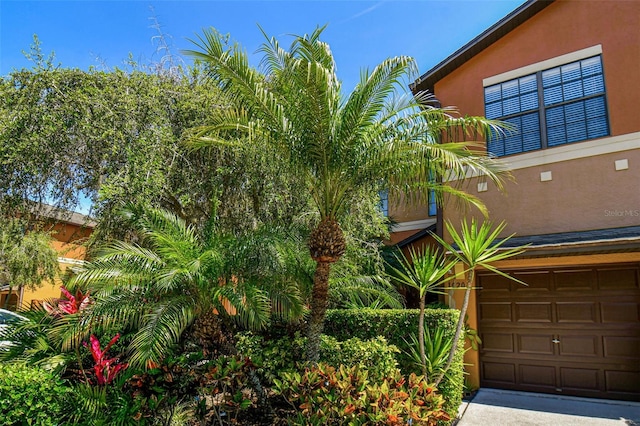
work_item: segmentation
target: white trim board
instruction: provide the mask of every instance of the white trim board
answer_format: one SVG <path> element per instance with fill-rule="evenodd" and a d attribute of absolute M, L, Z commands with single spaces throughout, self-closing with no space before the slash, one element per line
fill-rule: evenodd
<path fill-rule="evenodd" d="M 524 76 L 579 60 L 588 58 L 602 53 L 602 45 L 597 45 L 556 57 L 536 63 L 483 79 L 483 87 L 485 87 Z"/>
<path fill-rule="evenodd" d="M 69 265 L 81 265 L 85 264 L 85 261 L 77 259 L 62 257 L 58 257 L 58 259 L 57 259 L 59 263 L 63 263 Z"/>
<path fill-rule="evenodd" d="M 418 220 L 414 221 L 400 222 L 392 226 L 391 232 L 399 232 L 424 229 L 436 223 L 436 218 L 429 218 L 431 219 Z"/>
<path fill-rule="evenodd" d="M 619 152 L 640 149 L 640 132 L 636 132 L 623 135 L 573 143 L 536 151 L 516 155 L 509 157 L 502 157 L 501 161 L 506 165 L 509 170 L 514 170 L 543 165 L 572 160 Z"/>
<path fill-rule="evenodd" d="M 509 171 L 579 159 L 620 152 L 636 150 L 640 149 L 640 132 L 632 133 L 581 142 L 577 142 L 559 146 L 506 157 L 501 157 L 497 158 L 504 166 Z M 479 177 L 477 173 L 473 172 L 467 172 L 465 179 Z M 458 178 L 449 176 L 445 178 L 445 182 L 458 181 Z"/>

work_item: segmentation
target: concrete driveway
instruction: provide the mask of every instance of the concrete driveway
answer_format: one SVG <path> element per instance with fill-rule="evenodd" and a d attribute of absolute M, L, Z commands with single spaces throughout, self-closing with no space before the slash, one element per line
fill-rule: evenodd
<path fill-rule="evenodd" d="M 456 426 L 604 426 L 611 425 L 640 426 L 640 403 L 636 402 L 616 401 L 561 396 L 501 390 L 484 388 L 479 391 L 471 402 L 463 404 L 460 409 L 461 418 Z"/>

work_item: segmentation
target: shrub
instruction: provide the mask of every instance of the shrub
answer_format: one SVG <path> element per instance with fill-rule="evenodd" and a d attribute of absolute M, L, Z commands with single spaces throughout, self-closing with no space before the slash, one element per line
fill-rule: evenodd
<path fill-rule="evenodd" d="M 224 424 L 223 417 L 238 425 L 238 417 L 243 411 L 256 406 L 257 397 L 250 385 L 249 372 L 253 367 L 249 359 L 236 356 L 221 356 L 206 364 L 207 369 L 200 377 L 199 390 L 201 394 L 198 398 L 200 407 L 207 421 L 216 424 Z"/>
<path fill-rule="evenodd" d="M 320 362 L 317 366 L 307 369 L 301 374 L 296 372 L 283 374 L 283 380 L 275 380 L 274 391 L 285 398 L 297 411 L 293 418 L 288 419 L 291 424 L 300 425 L 403 425 L 407 424 L 422 425 L 432 425 L 439 421 L 447 421 L 451 418 L 442 409 L 443 399 L 423 378 L 413 374 L 406 380 L 397 372 L 391 377 L 378 381 L 370 381 L 366 370 L 356 366 L 349 368 L 342 366 L 338 369 Z"/>
<path fill-rule="evenodd" d="M 369 377 L 373 380 L 379 380 L 394 375 L 398 367 L 395 357 L 400 351 L 397 347 L 389 344 L 382 336 L 367 340 L 352 338 L 340 341 L 334 337 L 323 335 L 321 339 L 320 356 L 319 360 L 335 367 L 342 365 L 350 367 L 355 366 L 368 370 Z M 271 340 L 266 340 L 262 337 L 251 333 L 242 333 L 237 336 L 237 345 L 239 352 L 251 359 L 257 367 L 258 373 L 270 383 L 284 372 L 292 372 L 297 370 L 297 364 L 304 360 L 304 349 L 306 345 L 306 338 L 302 337 L 297 333 L 292 337 L 287 336 Z"/>
<path fill-rule="evenodd" d="M 245 356 L 250 358 L 256 367 L 257 373 L 269 384 L 283 372 L 290 372 L 296 370 L 296 364 L 304 359 L 304 350 L 306 338 L 301 337 L 297 332 L 293 337 L 285 336 L 273 339 L 266 339 L 262 336 L 249 332 L 241 333 L 236 336 L 236 345 L 238 352 Z"/>
<path fill-rule="evenodd" d="M 69 390 L 57 376 L 40 368 L 28 366 L 21 364 L 11 363 L 13 364 L 0 364 L 0 417 L 4 425 L 38 425 L 46 426 L 59 424 L 62 410 L 62 404 L 68 394 Z"/>
<path fill-rule="evenodd" d="M 328 310 L 325 321 L 324 332 L 339 340 L 355 337 L 365 340 L 382 336 L 391 344 L 397 346 L 401 352 L 395 355 L 402 373 L 419 372 L 411 357 L 409 344 L 405 340 L 408 336 L 417 334 L 417 327 L 419 311 L 406 309 L 400 310 L 386 310 L 358 309 L 356 310 Z M 464 368 L 463 364 L 464 348 L 460 345 L 449 372 L 441 383 L 438 390 L 445 400 L 444 408 L 451 417 L 455 416 L 462 400 L 464 381 Z M 459 312 L 453 309 L 426 309 L 425 314 L 425 327 L 431 330 L 442 329 L 444 339 L 454 336 Z"/>
<path fill-rule="evenodd" d="M 342 341 L 338 341 L 335 337 L 323 335 L 321 344 L 320 355 L 320 360 L 325 362 L 330 365 L 336 367 L 343 365 L 350 367 L 354 366 L 368 370 L 368 376 L 371 380 L 375 381 L 394 376 L 398 369 L 398 364 L 395 357 L 400 351 L 396 346 L 388 344 L 387 340 L 383 337 L 379 336 L 373 339 L 367 340 L 363 340 L 356 337 Z"/>

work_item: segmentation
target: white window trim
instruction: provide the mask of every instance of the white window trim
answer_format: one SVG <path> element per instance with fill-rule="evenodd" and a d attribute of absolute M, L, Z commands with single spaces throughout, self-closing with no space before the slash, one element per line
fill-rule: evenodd
<path fill-rule="evenodd" d="M 556 57 L 543 61 L 503 73 L 483 79 L 483 87 L 486 87 L 524 76 L 536 73 L 536 72 L 563 65 L 583 59 L 602 54 L 602 45 L 597 45 Z"/>

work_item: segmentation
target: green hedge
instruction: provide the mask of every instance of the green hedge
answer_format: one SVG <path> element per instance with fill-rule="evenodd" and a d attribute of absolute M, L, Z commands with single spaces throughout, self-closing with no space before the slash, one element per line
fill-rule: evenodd
<path fill-rule="evenodd" d="M 398 348 L 390 344 L 382 337 L 367 339 L 351 338 L 340 341 L 332 336 L 323 335 L 321 339 L 320 354 L 320 361 L 337 368 L 341 365 L 349 367 L 357 366 L 368 370 L 369 377 L 373 380 L 379 380 L 394 375 L 398 369 L 396 358 L 399 352 Z M 297 334 L 293 337 L 286 336 L 274 339 L 267 340 L 263 337 L 249 332 L 237 334 L 237 348 L 242 355 L 247 356 L 257 365 L 259 374 L 270 383 L 282 373 L 295 371 L 299 362 L 305 360 L 304 351 L 306 344 L 306 338 Z"/>
<path fill-rule="evenodd" d="M 351 310 L 328 310 L 325 321 L 324 333 L 334 337 L 338 340 L 344 340 L 355 337 L 366 340 L 382 336 L 391 344 L 397 346 L 401 352 L 397 354 L 398 365 L 404 373 L 416 372 L 411 359 L 407 354 L 408 346 L 404 339 L 410 341 L 409 336 L 417 334 L 419 310 L 391 310 L 353 309 Z M 462 399 L 464 382 L 464 367 L 463 363 L 464 349 L 464 340 L 462 336 L 454 361 L 448 374 L 439 387 L 439 391 L 446 401 L 444 408 L 454 419 Z M 445 330 L 445 336 L 454 336 L 460 311 L 451 309 L 426 309 L 425 314 L 425 327 L 430 329 L 441 328 Z"/>
<path fill-rule="evenodd" d="M 3 425 L 26 425 L 51 426 L 60 424 L 62 405 L 70 389 L 63 385 L 58 377 L 40 368 L 17 364 L 0 364 L 0 419 Z"/>

